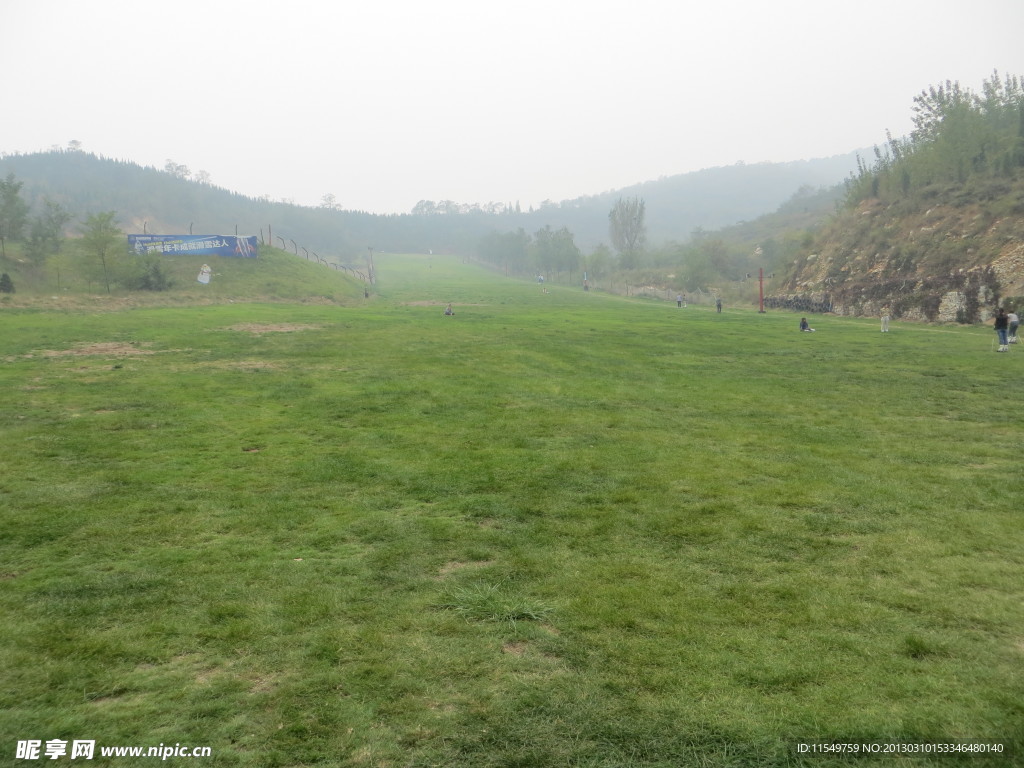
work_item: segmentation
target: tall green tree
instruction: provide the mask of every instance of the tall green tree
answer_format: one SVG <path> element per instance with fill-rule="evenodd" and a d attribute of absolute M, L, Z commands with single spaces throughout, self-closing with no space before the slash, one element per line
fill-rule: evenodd
<path fill-rule="evenodd" d="M 594 248 L 590 255 L 586 257 L 584 268 L 590 281 L 605 277 L 611 270 L 613 255 L 607 245 L 601 243 Z"/>
<path fill-rule="evenodd" d="M 571 278 L 573 272 L 579 269 L 581 257 L 580 252 L 574 241 L 574 237 L 566 226 L 554 231 L 549 224 L 542 229 L 537 231 L 533 237 L 531 251 L 535 267 L 539 274 L 544 274 L 568 272 Z"/>
<path fill-rule="evenodd" d="M 620 255 L 623 268 L 637 267 L 646 241 L 645 202 L 637 196 L 629 199 L 618 198 L 609 214 L 609 235 L 613 245 Z"/>
<path fill-rule="evenodd" d="M 737 266 L 731 256 L 725 243 L 721 238 L 705 236 L 699 240 L 686 246 L 682 254 L 682 260 L 677 270 L 677 275 L 685 290 L 690 291 L 705 290 L 717 283 L 734 280 L 739 276 Z"/>
<path fill-rule="evenodd" d="M 16 181 L 14 173 L 9 173 L 6 178 L 0 182 L 0 253 L 6 255 L 5 247 L 8 240 L 14 241 L 22 238 L 28 218 L 29 207 L 21 197 L 20 192 L 24 182 Z"/>
<path fill-rule="evenodd" d="M 1017 138 L 1014 145 L 1013 158 L 1013 164 L 1017 166 L 1024 166 L 1024 101 L 1018 106 L 1018 127 Z"/>
<path fill-rule="evenodd" d="M 321 209 L 332 210 L 341 210 L 342 206 L 338 202 L 334 193 L 327 193 L 322 196 L 320 206 Z"/>
<path fill-rule="evenodd" d="M 527 273 L 530 237 L 521 227 L 514 231 L 502 233 L 492 232 L 482 238 L 478 247 L 478 254 L 483 260 L 501 267 L 510 273 L 523 274 Z"/>
<path fill-rule="evenodd" d="M 41 267 L 48 257 L 58 252 L 63 238 L 64 227 L 70 220 L 71 216 L 60 204 L 49 199 L 44 199 L 44 211 L 32 220 L 27 248 L 27 254 L 29 258 L 37 268 Z"/>
<path fill-rule="evenodd" d="M 164 171 L 177 178 L 183 179 L 187 179 L 191 177 L 191 172 L 187 165 L 176 163 L 173 159 L 168 159 L 165 164 Z"/>
<path fill-rule="evenodd" d="M 554 233 L 549 224 L 534 233 L 530 247 L 530 253 L 535 271 L 542 275 L 551 273 L 555 270 L 556 264 L 554 238 Z"/>
<path fill-rule="evenodd" d="M 90 256 L 100 265 L 106 289 L 110 294 L 110 274 L 115 256 L 126 248 L 123 238 L 123 233 L 116 224 L 116 211 L 109 211 L 88 216 L 85 221 L 82 240 L 82 244 L 86 252 Z"/>
<path fill-rule="evenodd" d="M 572 279 L 573 273 L 579 270 L 581 259 L 581 254 L 579 249 L 575 244 L 573 235 L 567 227 L 563 227 L 553 232 L 550 242 L 552 253 L 553 265 L 558 272 L 567 271 Z"/>

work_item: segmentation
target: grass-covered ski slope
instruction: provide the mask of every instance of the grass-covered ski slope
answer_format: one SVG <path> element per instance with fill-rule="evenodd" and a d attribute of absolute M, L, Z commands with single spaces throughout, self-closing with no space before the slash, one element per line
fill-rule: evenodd
<path fill-rule="evenodd" d="M 509 280 L 448 257 L 376 256 L 379 296 L 358 306 L 222 305 L 94 314 L 3 310 L 0 430 L 0 751 L 12 758 L 18 739 L 92 739 L 99 745 L 210 745 L 217 766 L 784 766 L 802 764 L 794 746 L 800 740 L 933 742 L 964 738 L 1003 742 L 1023 755 L 1024 609 L 1021 599 L 1021 412 L 1014 395 L 1024 350 L 993 354 L 989 329 L 895 325 L 883 336 L 874 322 L 819 316 L 814 335 L 797 332 L 798 316 L 633 300 Z M 884 765 L 1013 765 L 1007 755 L 885 759 Z M 816 757 L 806 765 L 842 765 L 842 759 Z"/>
<path fill-rule="evenodd" d="M 52 258 L 45 269 L 32 266 L 20 245 L 10 245 L 7 260 L 0 259 L 0 271 L 8 274 L 15 287 L 15 293 L 0 293 L 0 308 L 36 308 L 77 311 L 83 309 L 104 310 L 145 306 L 193 306 L 199 304 L 245 302 L 336 303 L 350 305 L 364 302 L 364 283 L 353 273 L 262 244 L 257 259 L 213 256 L 116 254 L 110 257 L 107 272 L 112 288 L 108 294 L 103 270 L 76 239 L 65 242 L 60 256 Z M 137 290 L 128 288 L 154 263 L 170 285 L 166 290 Z M 213 272 L 208 284 L 200 284 L 196 278 L 205 263 Z"/>

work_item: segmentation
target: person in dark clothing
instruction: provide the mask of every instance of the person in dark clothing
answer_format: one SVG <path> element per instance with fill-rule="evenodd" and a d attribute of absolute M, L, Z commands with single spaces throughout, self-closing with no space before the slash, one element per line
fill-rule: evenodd
<path fill-rule="evenodd" d="M 995 317 L 994 330 L 996 331 L 999 341 L 999 345 L 998 352 L 1009 352 L 1008 339 L 1008 332 L 1009 320 L 1008 316 L 1003 308 L 999 308 Z"/>

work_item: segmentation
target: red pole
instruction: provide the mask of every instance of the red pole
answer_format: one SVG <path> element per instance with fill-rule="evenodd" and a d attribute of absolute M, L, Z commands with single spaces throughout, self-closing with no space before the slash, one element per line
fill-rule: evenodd
<path fill-rule="evenodd" d="M 764 279 L 763 272 L 763 268 L 759 268 L 759 313 L 764 313 L 764 302 L 763 279 Z"/>

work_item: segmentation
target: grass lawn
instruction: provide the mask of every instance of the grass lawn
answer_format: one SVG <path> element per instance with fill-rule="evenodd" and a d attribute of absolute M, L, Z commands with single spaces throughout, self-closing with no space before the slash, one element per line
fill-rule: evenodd
<path fill-rule="evenodd" d="M 894 325 L 884 336 L 874 321 L 816 316 L 814 335 L 797 332 L 798 316 L 726 307 L 725 312 L 508 280 L 447 257 L 376 255 L 379 294 L 353 306 L 246 304 L 88 312 L 1 309 L 0 374 L 0 764 L 14 764 L 19 740 L 95 740 L 97 765 L 152 764 L 99 756 L 100 746 L 210 746 L 212 758 L 170 757 L 167 763 L 230 766 L 627 766 L 1024 765 L 1024 620 L 1020 379 L 1024 347 L 997 356 L 990 328 Z M 1007 751 L 989 756 L 849 758 L 799 753 L 798 742 L 1000 742 Z"/>

